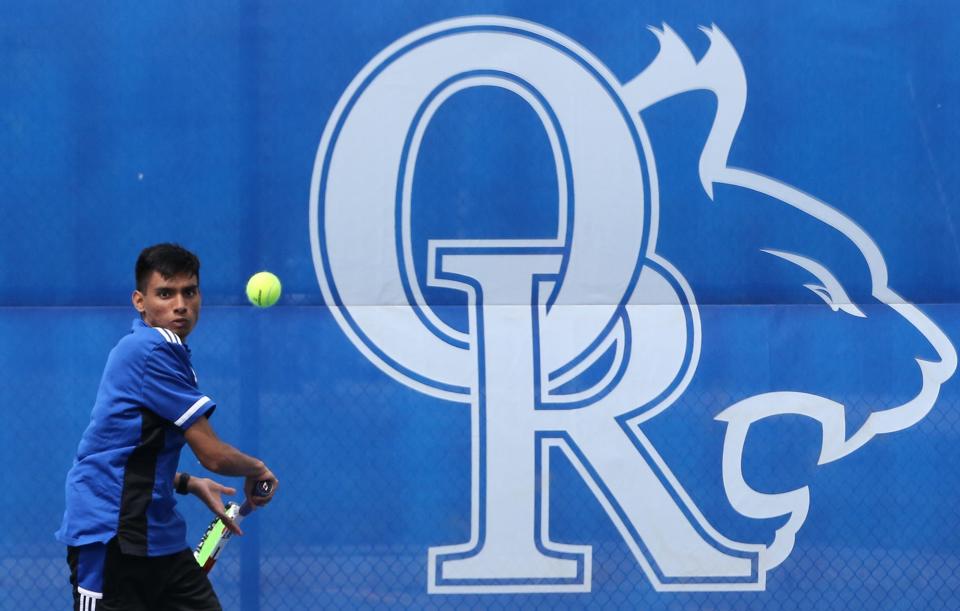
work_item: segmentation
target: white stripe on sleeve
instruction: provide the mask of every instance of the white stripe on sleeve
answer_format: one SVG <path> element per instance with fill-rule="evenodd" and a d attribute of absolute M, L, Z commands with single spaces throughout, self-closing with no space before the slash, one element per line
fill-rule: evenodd
<path fill-rule="evenodd" d="M 175 421 L 175 425 L 179 426 L 188 420 L 200 409 L 207 404 L 211 402 L 210 398 L 206 396 L 203 396 L 194 403 L 187 411 L 183 413 L 177 421 Z"/>
<path fill-rule="evenodd" d="M 156 330 L 161 334 L 168 343 L 173 343 L 177 344 L 182 345 L 182 341 L 177 334 L 167 329 L 159 327 L 152 327 Z"/>
<path fill-rule="evenodd" d="M 78 586 L 78 593 L 84 596 L 89 597 L 93 599 L 101 599 L 103 596 L 103 594 L 99 592 L 94 592 Z"/>

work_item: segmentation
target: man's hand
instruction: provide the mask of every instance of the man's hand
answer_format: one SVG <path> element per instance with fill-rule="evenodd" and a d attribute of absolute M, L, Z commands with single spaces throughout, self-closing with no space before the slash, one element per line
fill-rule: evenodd
<path fill-rule="evenodd" d="M 187 484 L 187 490 L 199 499 L 215 514 L 221 519 L 228 530 L 237 535 L 243 535 L 242 531 L 236 523 L 227 517 L 222 495 L 232 496 L 236 494 L 236 489 L 226 486 L 207 478 L 191 477 Z"/>
<path fill-rule="evenodd" d="M 273 473 L 264 465 L 263 470 L 258 475 L 245 477 L 244 490 L 247 500 L 256 507 L 262 507 L 271 501 L 278 487 L 279 483 Z M 257 483 L 263 481 L 268 481 L 271 485 L 270 493 L 265 496 L 260 496 L 256 494 L 254 489 Z"/>
<path fill-rule="evenodd" d="M 257 458 L 244 454 L 232 446 L 221 441 L 206 418 L 200 418 L 184 432 L 185 439 L 203 466 L 214 473 L 227 476 L 245 476 L 244 490 L 247 500 L 255 507 L 260 507 L 268 503 L 275 494 L 278 484 L 276 477 L 264 463 Z M 266 480 L 271 483 L 271 492 L 265 496 L 257 496 L 254 492 L 255 483 Z M 217 510 L 218 505 L 222 508 L 222 504 L 217 493 L 214 504 L 203 500 L 218 515 L 222 515 Z"/>

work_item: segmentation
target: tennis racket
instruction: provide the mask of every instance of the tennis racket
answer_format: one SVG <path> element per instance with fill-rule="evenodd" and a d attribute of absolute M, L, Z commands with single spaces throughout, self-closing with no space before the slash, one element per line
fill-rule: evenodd
<path fill-rule="evenodd" d="M 223 549 L 232 537 L 233 533 L 228 529 L 221 518 L 217 517 L 211 522 L 194 551 L 194 556 L 205 574 L 211 571 Z M 231 502 L 226 505 L 226 516 L 238 524 L 257 508 L 247 500 L 241 505 Z M 273 484 L 267 480 L 258 481 L 253 490 L 253 495 L 263 497 L 268 496 L 272 490 Z"/>

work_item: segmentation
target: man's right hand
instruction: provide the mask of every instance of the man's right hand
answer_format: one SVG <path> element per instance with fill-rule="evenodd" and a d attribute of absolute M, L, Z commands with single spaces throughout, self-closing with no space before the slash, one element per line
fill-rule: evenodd
<path fill-rule="evenodd" d="M 264 465 L 263 471 L 256 475 L 246 477 L 244 485 L 244 490 L 247 500 L 256 507 L 261 507 L 267 504 L 271 501 L 277 490 L 279 483 L 274 474 Z M 270 490 L 268 494 L 264 495 L 257 490 L 257 485 L 264 481 L 270 483 Z"/>

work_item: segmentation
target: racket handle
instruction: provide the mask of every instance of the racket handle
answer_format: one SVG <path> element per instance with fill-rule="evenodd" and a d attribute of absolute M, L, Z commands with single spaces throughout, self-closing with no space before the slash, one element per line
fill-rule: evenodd
<path fill-rule="evenodd" d="M 254 496 L 263 497 L 269 496 L 273 488 L 273 483 L 269 480 L 260 480 L 254 485 L 253 492 Z"/>
<path fill-rule="evenodd" d="M 258 497 L 265 497 L 269 495 L 273 488 L 273 483 L 269 480 L 259 480 L 255 485 L 252 491 L 252 495 Z M 239 510 L 237 522 L 251 513 L 256 507 L 247 500 L 242 505 Z"/>
<path fill-rule="evenodd" d="M 231 532 L 225 528 L 220 518 L 215 518 L 194 551 L 194 556 L 200 564 L 204 573 L 208 573 L 213 567 L 223 548 L 231 537 Z M 237 523 L 241 522 L 246 515 L 236 503 L 227 503 L 225 514 Z M 208 537 L 213 537 L 208 547 Z"/>
<path fill-rule="evenodd" d="M 207 574 L 213 567 L 223 548 L 232 536 L 231 532 L 225 528 L 221 521 L 218 517 L 211 525 L 193 554 L 201 564 L 202 571 Z M 254 510 L 255 506 L 250 503 L 248 498 L 241 507 L 233 503 L 228 503 L 226 507 L 226 514 L 237 525 Z M 269 480 L 261 480 L 256 482 L 251 492 L 252 496 L 261 497 L 269 496 L 273 489 L 273 482 Z M 208 550 L 205 558 L 201 553 L 208 536 L 219 537 L 213 549 Z"/>

